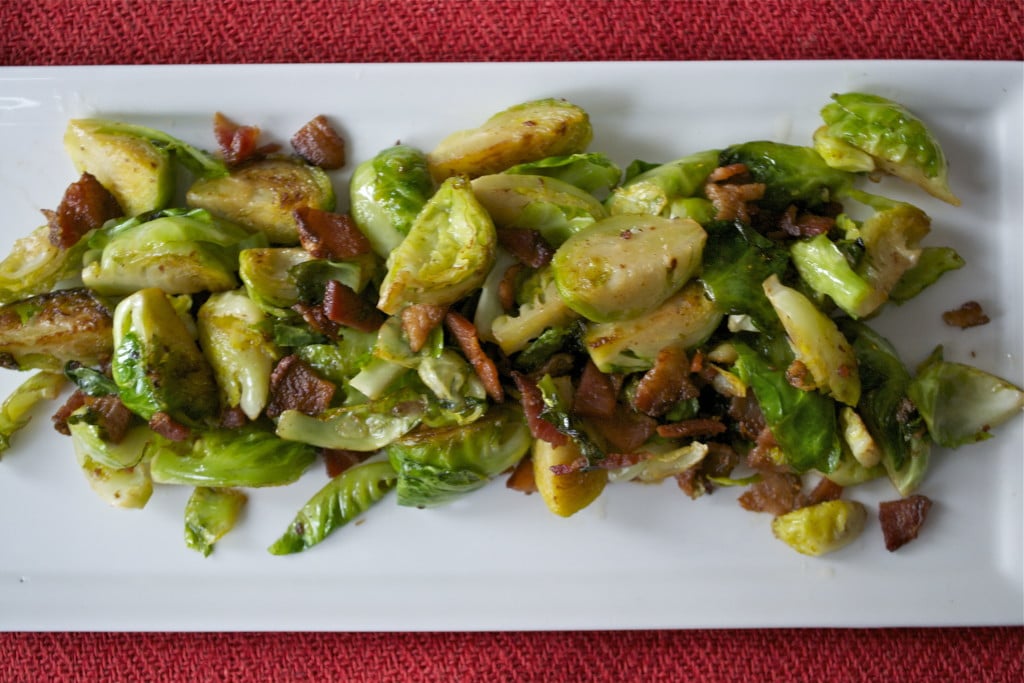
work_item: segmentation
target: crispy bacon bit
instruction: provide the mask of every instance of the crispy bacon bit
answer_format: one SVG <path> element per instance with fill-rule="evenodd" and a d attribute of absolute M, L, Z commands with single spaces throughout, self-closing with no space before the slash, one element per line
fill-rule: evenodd
<path fill-rule="evenodd" d="M 517 278 L 524 266 L 520 263 L 515 263 L 506 270 L 499 284 L 499 300 L 504 311 L 511 312 L 515 307 L 516 303 L 515 298 Z"/>
<path fill-rule="evenodd" d="M 748 396 L 736 397 L 731 397 L 728 415 L 735 423 L 741 435 L 747 439 L 753 440 L 758 438 L 766 426 L 763 414 L 757 401 L 753 398 L 752 393 L 748 391 Z"/>
<path fill-rule="evenodd" d="M 214 116 L 214 135 L 224 160 L 229 165 L 238 165 L 246 161 L 264 156 L 277 148 L 276 144 L 258 147 L 257 143 L 261 132 L 259 127 L 239 125 L 220 112 L 216 112 Z"/>
<path fill-rule="evenodd" d="M 747 465 L 755 469 L 764 470 L 769 470 L 777 468 L 773 455 L 778 448 L 778 444 L 773 435 L 769 427 L 765 426 L 757 435 L 755 439 L 755 445 L 747 454 Z"/>
<path fill-rule="evenodd" d="M 801 360 L 794 360 L 787 368 L 785 374 L 788 383 L 795 388 L 807 391 L 815 389 L 816 385 L 809 369 Z"/>
<path fill-rule="evenodd" d="M 654 417 L 662 415 L 681 400 L 695 397 L 700 393 L 688 375 L 690 365 L 685 351 L 677 347 L 667 347 L 658 353 L 654 366 L 644 374 L 638 384 L 633 406 L 639 411 Z"/>
<path fill-rule="evenodd" d="M 528 495 L 538 491 L 533 469 L 533 463 L 531 457 L 524 457 L 515 467 L 506 482 L 507 488 L 522 492 Z"/>
<path fill-rule="evenodd" d="M 75 245 L 85 233 L 101 226 L 108 220 L 122 216 L 123 212 L 116 199 L 95 177 L 88 173 L 83 173 L 79 180 L 68 186 L 56 211 L 44 210 L 49 228 L 49 240 L 52 245 L 63 250 Z"/>
<path fill-rule="evenodd" d="M 454 336 L 459 346 L 481 380 L 488 395 L 496 402 L 504 402 L 504 392 L 496 365 L 492 359 L 483 351 L 475 327 L 471 321 L 455 311 L 449 311 L 445 316 L 445 324 Z"/>
<path fill-rule="evenodd" d="M 822 477 L 811 491 L 798 497 L 797 506 L 804 507 L 820 503 L 839 499 L 843 492 L 843 487 L 826 477 Z"/>
<path fill-rule="evenodd" d="M 88 397 L 82 390 L 76 389 L 54 414 L 51 418 L 55 430 L 66 436 L 70 436 L 70 432 L 67 421 L 68 417 L 74 412 L 85 404 Z"/>
<path fill-rule="evenodd" d="M 286 410 L 295 410 L 314 416 L 324 411 L 331 404 L 336 388 L 333 383 L 320 377 L 311 367 L 295 355 L 288 355 L 279 361 L 272 372 L 270 382 L 270 396 L 266 410 L 267 417 L 276 418 Z"/>
<path fill-rule="evenodd" d="M 290 141 L 292 146 L 298 154 L 311 164 L 327 170 L 334 170 L 342 168 L 346 161 L 346 145 L 344 140 L 323 115 L 318 115 L 308 122 L 294 134 Z"/>
<path fill-rule="evenodd" d="M 576 359 L 573 354 L 566 352 L 559 352 L 551 355 L 538 366 L 530 370 L 528 375 L 536 381 L 539 381 L 545 375 L 549 375 L 553 377 L 557 377 L 570 374 L 575 369 L 576 363 Z"/>
<path fill-rule="evenodd" d="M 797 237 L 811 237 L 829 232 L 835 226 L 835 218 L 807 213 L 797 213 L 797 208 L 792 205 L 780 216 L 779 227 L 786 235 Z"/>
<path fill-rule="evenodd" d="M 656 430 L 659 436 L 666 438 L 686 438 L 715 436 L 726 431 L 726 426 L 719 418 L 695 418 L 669 424 L 659 425 Z"/>
<path fill-rule="evenodd" d="M 554 250 L 538 231 L 533 229 L 504 227 L 497 230 L 498 243 L 522 263 L 533 268 L 540 268 L 550 262 L 554 254 Z"/>
<path fill-rule="evenodd" d="M 716 211 L 716 220 L 741 220 L 747 222 L 751 219 L 747 203 L 763 198 L 766 187 L 764 183 L 748 182 L 747 167 L 743 164 L 734 164 L 714 169 L 704 186 L 705 195 L 712 203 Z"/>
<path fill-rule="evenodd" d="M 324 448 L 322 452 L 323 457 L 327 474 L 330 478 L 334 478 L 350 468 L 358 464 L 369 455 L 368 453 L 344 449 L 332 449 Z"/>
<path fill-rule="evenodd" d="M 533 437 L 547 442 L 555 446 L 562 446 L 568 444 L 568 437 L 556 429 L 554 425 L 540 416 L 544 406 L 542 393 L 533 380 L 519 372 L 513 372 L 512 377 L 521 396 L 521 401 L 527 423 Z"/>
<path fill-rule="evenodd" d="M 100 396 L 87 401 L 92 409 L 100 416 L 99 425 L 105 440 L 114 444 L 120 443 L 124 439 L 133 418 L 133 414 L 124 404 L 118 396 Z"/>
<path fill-rule="evenodd" d="M 223 411 L 220 417 L 219 424 L 222 428 L 229 429 L 238 429 L 245 425 L 248 421 L 248 417 L 242 409 L 238 406 L 228 408 Z"/>
<path fill-rule="evenodd" d="M 796 509 L 798 497 L 801 491 L 801 480 L 799 476 L 789 473 L 770 471 L 761 471 L 762 479 L 751 485 L 739 498 L 740 505 L 747 510 L 758 512 L 768 512 L 774 515 L 784 514 Z"/>
<path fill-rule="evenodd" d="M 175 420 L 168 414 L 164 412 L 158 412 L 153 415 L 149 421 L 149 427 L 154 431 L 168 439 L 174 441 L 184 441 L 191 437 L 191 430 L 186 426 Z"/>
<path fill-rule="evenodd" d="M 568 464 L 551 465 L 550 470 L 554 475 L 565 475 L 583 471 L 589 466 L 589 464 L 586 457 L 581 455 Z"/>
<path fill-rule="evenodd" d="M 590 424 L 604 437 L 610 447 L 622 452 L 630 452 L 636 450 L 654 434 L 657 423 L 655 419 L 641 413 L 636 412 L 622 405 L 617 405 L 614 413 L 607 417 L 591 420 Z"/>
<path fill-rule="evenodd" d="M 602 373 L 592 361 L 588 359 L 581 376 L 574 395 L 574 412 L 582 417 L 605 418 L 611 417 L 615 413 L 617 402 L 616 392 L 611 377 Z"/>
<path fill-rule="evenodd" d="M 708 182 L 719 183 L 732 179 L 735 179 L 743 176 L 748 173 L 748 167 L 742 163 L 736 163 L 718 167 L 711 172 L 707 178 Z"/>
<path fill-rule="evenodd" d="M 424 347 L 432 331 L 443 321 L 448 310 L 447 306 L 427 304 L 412 304 L 402 309 L 400 314 L 402 329 L 409 341 L 410 347 L 413 352 L 418 352 Z"/>
<path fill-rule="evenodd" d="M 932 505 L 932 501 L 926 496 L 919 494 L 915 494 L 905 498 L 893 501 L 882 502 L 879 506 L 879 517 L 887 550 L 891 552 L 917 538 L 920 530 Z"/>
<path fill-rule="evenodd" d="M 948 325 L 959 327 L 963 329 L 970 327 L 983 325 L 989 323 L 990 319 L 977 301 L 972 300 L 964 303 L 959 308 L 947 311 L 942 314 L 943 321 Z"/>
<path fill-rule="evenodd" d="M 327 337 L 332 340 L 338 339 L 340 332 L 340 325 L 329 318 L 323 305 L 313 306 L 303 303 L 297 303 L 290 308 L 300 314 L 308 325 L 314 330 Z"/>
<path fill-rule="evenodd" d="M 359 229 L 349 215 L 325 211 L 313 207 L 303 206 L 294 211 L 301 246 L 315 258 L 341 260 L 347 259 L 360 255 L 370 253 L 372 248 L 369 240 Z"/>
<path fill-rule="evenodd" d="M 652 453 L 644 451 L 631 451 L 633 452 L 615 453 L 609 453 L 601 460 L 594 465 L 600 468 L 612 470 L 632 466 L 649 459 L 653 457 Z"/>
<path fill-rule="evenodd" d="M 386 315 L 346 285 L 335 280 L 329 280 L 326 285 L 322 307 L 327 319 L 333 322 L 365 332 L 376 332 L 386 320 Z"/>

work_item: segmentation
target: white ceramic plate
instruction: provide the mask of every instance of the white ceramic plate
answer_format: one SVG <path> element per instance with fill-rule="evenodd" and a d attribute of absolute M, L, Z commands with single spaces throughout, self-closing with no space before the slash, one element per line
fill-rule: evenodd
<path fill-rule="evenodd" d="M 995 624 L 1024 623 L 1022 553 L 1022 419 L 1001 427 L 993 440 L 952 453 L 939 450 L 922 491 L 936 501 L 920 539 L 893 554 L 886 551 L 874 512 L 862 537 L 841 551 L 817 560 L 799 555 L 772 537 L 769 517 L 742 511 L 731 489 L 692 502 L 670 482 L 660 486 L 621 485 L 610 488 L 598 502 L 568 521 L 549 514 L 539 498 L 508 491 L 501 481 L 442 510 L 399 509 L 390 498 L 307 554 L 276 558 L 265 551 L 325 476 L 318 466 L 293 487 L 255 491 L 239 525 L 207 559 L 184 547 L 182 513 L 188 490 L 160 487 L 144 511 L 116 511 L 95 498 L 74 463 L 70 442 L 50 429 L 48 405 L 0 461 L 0 628 L 43 630 L 466 630 Z M 1022 65 L 1018 63 L 914 62 L 740 62 L 37 68 L 0 70 L 0 251 L 42 222 L 39 209 L 55 207 L 74 174 L 60 141 L 67 118 L 90 115 L 120 118 L 165 129 L 198 145 L 213 149 L 211 117 L 218 110 L 283 142 L 310 117 L 324 112 L 339 124 L 350 143 L 350 166 L 399 140 L 428 149 L 449 131 L 471 127 L 508 105 L 536 97 L 563 96 L 587 108 L 597 133 L 592 146 L 624 164 L 635 158 L 661 162 L 699 150 L 758 138 L 808 144 L 821 107 L 834 91 L 867 90 L 899 100 L 924 117 L 945 146 L 963 206 L 955 209 L 912 190 L 884 186 L 923 207 L 935 219 L 928 243 L 953 245 L 969 262 L 909 305 L 888 311 L 877 323 L 913 365 L 941 342 L 949 359 L 972 363 L 1022 384 L 1024 273 L 1022 185 Z M 939 313 L 972 298 L 993 317 L 989 325 L 964 331 L 943 325 Z M 869 506 L 897 496 L 887 482 L 850 492 Z M 0 387 L 5 395 L 21 378 L 4 371 Z"/>

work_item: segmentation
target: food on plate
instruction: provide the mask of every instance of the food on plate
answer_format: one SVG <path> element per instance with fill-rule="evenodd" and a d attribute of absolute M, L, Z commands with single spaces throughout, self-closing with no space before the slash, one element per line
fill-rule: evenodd
<path fill-rule="evenodd" d="M 53 417 L 95 493 L 115 507 L 143 508 L 160 485 L 193 487 L 184 512 L 186 545 L 207 556 L 241 519 L 251 489 L 295 483 L 320 459 L 329 477 L 268 547 L 276 555 L 309 550 L 386 498 L 415 509 L 447 505 L 503 477 L 561 518 L 574 516 L 617 485 L 673 481 L 691 499 L 732 488 L 742 508 L 771 515 L 774 535 L 800 553 L 816 556 L 856 543 L 872 511 L 857 499 L 858 485 L 886 478 L 899 496 L 877 510 L 888 550 L 917 538 L 932 500 L 921 493 L 935 446 L 952 449 L 987 439 L 1024 409 L 1022 389 L 977 367 L 944 359 L 941 345 L 918 367 L 908 366 L 870 321 L 887 307 L 905 303 L 965 262 L 951 247 L 927 245 L 932 220 L 921 208 L 866 190 L 877 173 L 894 174 L 955 205 L 944 154 L 922 120 L 895 102 L 865 93 L 834 95 L 809 146 L 759 140 L 622 165 L 589 147 L 595 134 L 585 109 L 560 99 L 543 99 L 514 105 L 426 150 L 399 142 L 356 164 L 339 209 L 332 172 L 346 163 L 346 142 L 321 114 L 290 137 L 295 154 L 260 142 L 260 128 L 213 115 L 216 152 L 208 152 L 153 128 L 96 118 L 69 121 L 64 143 L 79 176 L 44 225 L 21 238 L 0 266 L 0 359 L 10 370 L 36 371 L 0 408 L 0 450 L 5 450 L 39 404 L 69 391 Z M 979 311 L 966 306 L 952 325 L 980 325 Z"/>

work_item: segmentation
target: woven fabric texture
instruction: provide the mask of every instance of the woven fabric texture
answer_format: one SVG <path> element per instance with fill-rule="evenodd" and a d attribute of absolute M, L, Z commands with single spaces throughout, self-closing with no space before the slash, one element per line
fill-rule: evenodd
<path fill-rule="evenodd" d="M 1018 0 L 784 0 L 559 2 L 555 0 L 354 0 L 350 2 L 322 0 L 0 0 L 0 65 L 52 65 L 228 63 L 830 59 L 927 59 L 1024 60 L 1024 4 Z M 250 681 L 661 681 L 1024 681 L 1024 628 L 629 631 L 625 632 L 428 634 L 238 633 L 0 633 L 0 683 L 164 681 L 239 683 Z"/>

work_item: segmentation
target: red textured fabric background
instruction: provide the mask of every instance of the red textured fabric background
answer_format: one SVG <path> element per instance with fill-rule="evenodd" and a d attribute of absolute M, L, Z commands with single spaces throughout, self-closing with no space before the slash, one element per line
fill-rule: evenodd
<path fill-rule="evenodd" d="M 499 0 L 337 1 L 150 0 L 0 0 L 0 65 L 184 63 L 611 60 L 896 59 L 1024 60 L 1024 4 L 1019 0 L 826 1 L 728 0 L 719 2 Z M 0 683 L 56 681 L 497 681 L 1019 681 L 1024 680 L 1024 627 L 998 628 L 894 629 L 713 630 L 550 633 L 316 634 L 210 634 L 0 633 Z"/>

